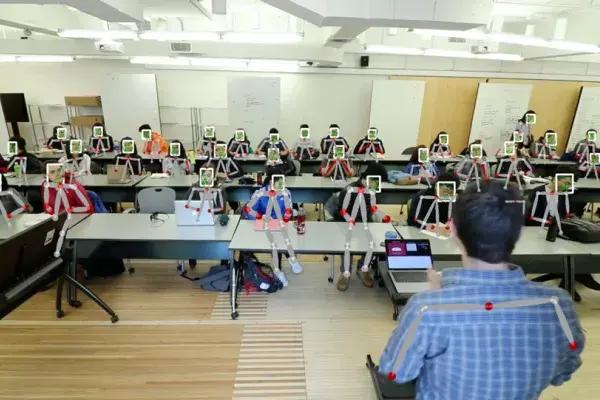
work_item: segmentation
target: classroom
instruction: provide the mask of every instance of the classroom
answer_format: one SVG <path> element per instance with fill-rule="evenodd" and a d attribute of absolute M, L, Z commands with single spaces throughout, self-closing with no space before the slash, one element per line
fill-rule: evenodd
<path fill-rule="evenodd" d="M 345 0 L 55 0 L 7 0 L 0 4 L 0 399 L 297 400 L 596 400 L 600 391 L 600 365 L 593 361 L 600 352 L 600 111 L 600 3 L 581 0 Z"/>

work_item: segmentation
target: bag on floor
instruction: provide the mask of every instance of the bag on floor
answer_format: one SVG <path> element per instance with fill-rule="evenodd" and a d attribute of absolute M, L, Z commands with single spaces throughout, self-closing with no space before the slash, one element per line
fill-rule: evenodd
<path fill-rule="evenodd" d="M 561 225 L 564 236 L 571 240 L 583 243 L 600 243 L 600 224 L 576 218 L 568 218 L 570 219 L 561 220 Z"/>
<path fill-rule="evenodd" d="M 123 274 L 125 270 L 125 266 L 122 259 L 114 258 L 103 258 L 96 257 L 82 260 L 79 263 L 83 266 L 85 273 L 85 278 L 89 279 L 97 277 L 106 277 L 117 276 Z"/>
<path fill-rule="evenodd" d="M 254 256 L 244 256 L 243 271 L 244 286 L 247 293 L 251 291 L 273 293 L 277 292 L 278 290 L 282 288 L 281 283 L 275 277 L 273 270 L 270 265 L 259 262 Z"/>
<path fill-rule="evenodd" d="M 231 271 L 229 265 L 220 265 L 211 267 L 207 273 L 203 277 L 196 279 L 197 278 L 192 279 L 195 283 L 198 286 L 202 289 L 208 291 L 222 292 L 226 292 L 230 291 L 231 277 Z"/>

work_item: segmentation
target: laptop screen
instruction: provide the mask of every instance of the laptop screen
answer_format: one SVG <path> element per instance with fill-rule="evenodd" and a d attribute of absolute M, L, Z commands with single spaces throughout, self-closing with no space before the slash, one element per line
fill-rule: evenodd
<path fill-rule="evenodd" d="M 393 240 L 386 240 L 386 251 L 388 266 L 389 270 L 423 270 L 433 267 L 431 252 L 431 246 L 429 240 L 405 240 L 395 239 Z"/>

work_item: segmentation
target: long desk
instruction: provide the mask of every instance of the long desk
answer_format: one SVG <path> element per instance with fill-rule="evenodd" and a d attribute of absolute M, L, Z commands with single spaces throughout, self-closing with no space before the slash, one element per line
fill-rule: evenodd
<path fill-rule="evenodd" d="M 227 226 L 220 225 L 201 227 L 182 227 L 176 225 L 175 215 L 165 214 L 158 215 L 159 220 L 151 220 L 151 214 L 94 214 L 68 231 L 66 240 L 73 248 L 73 261 L 69 267 L 69 273 L 74 277 L 76 273 L 77 259 L 88 257 L 94 253 L 103 255 L 101 257 L 159 259 L 229 259 L 233 266 L 233 257 L 229 246 L 240 220 L 240 216 L 231 216 Z M 78 296 L 75 289 L 68 294 L 70 302 L 75 302 Z"/>
<path fill-rule="evenodd" d="M 97 193 L 103 201 L 108 203 L 129 202 L 135 202 L 136 193 L 135 186 L 147 179 L 148 175 L 137 176 L 132 176 L 130 182 L 124 183 L 119 182 L 115 183 L 108 183 L 108 175 L 86 175 L 75 178 L 77 181 L 86 188 Z"/>
<path fill-rule="evenodd" d="M 149 177 L 136 184 L 135 189 L 136 192 L 149 188 L 168 187 L 174 189 L 178 200 L 184 200 L 186 194 L 191 187 L 198 184 L 199 180 L 198 175 L 187 175 L 185 176 L 175 176 L 156 178 Z"/>
<path fill-rule="evenodd" d="M 50 218 L 50 215 L 46 214 L 38 214 L 27 213 L 14 216 L 11 220 L 10 225 L 8 225 L 4 218 L 0 218 L 0 240 L 6 240 L 12 237 L 38 225 Z M 70 224 L 72 225 L 76 225 L 90 215 L 86 214 L 72 214 Z"/>

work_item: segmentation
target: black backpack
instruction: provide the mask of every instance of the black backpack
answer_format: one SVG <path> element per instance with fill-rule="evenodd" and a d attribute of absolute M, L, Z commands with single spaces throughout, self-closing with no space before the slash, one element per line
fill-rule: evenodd
<path fill-rule="evenodd" d="M 576 218 L 570 218 L 568 219 L 561 220 L 561 225 L 564 236 L 571 240 L 583 243 L 600 243 L 600 224 Z"/>

